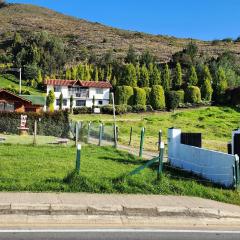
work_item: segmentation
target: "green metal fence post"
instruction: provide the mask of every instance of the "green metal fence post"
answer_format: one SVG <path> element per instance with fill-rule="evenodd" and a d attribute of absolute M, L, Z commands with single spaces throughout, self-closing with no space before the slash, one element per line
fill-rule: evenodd
<path fill-rule="evenodd" d="M 87 139 L 87 143 L 89 143 L 90 135 L 91 122 L 89 122 L 88 125 L 88 130 Z"/>
<path fill-rule="evenodd" d="M 158 151 L 160 151 L 160 147 L 162 139 L 162 130 L 159 131 L 158 140 Z"/>
<path fill-rule="evenodd" d="M 75 144 L 77 147 L 79 136 L 79 122 L 77 122 L 76 125 L 75 140 Z"/>
<path fill-rule="evenodd" d="M 131 145 L 132 139 L 133 128 L 131 126 L 130 133 L 129 146 Z"/>
<path fill-rule="evenodd" d="M 101 146 L 102 140 L 103 124 L 100 124 L 99 129 L 99 144 L 97 145 Z"/>
<path fill-rule="evenodd" d="M 81 144 L 78 144 L 77 147 L 76 162 L 76 171 L 79 175 L 80 172 L 80 168 L 81 158 Z"/>
<path fill-rule="evenodd" d="M 143 127 L 141 131 L 140 146 L 139 153 L 139 157 L 141 157 L 142 159 L 143 151 L 144 138 L 145 132 L 145 128 Z"/>

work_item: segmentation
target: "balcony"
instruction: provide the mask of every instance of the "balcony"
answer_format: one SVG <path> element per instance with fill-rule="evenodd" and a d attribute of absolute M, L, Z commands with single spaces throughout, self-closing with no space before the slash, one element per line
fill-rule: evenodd
<path fill-rule="evenodd" d="M 80 98 L 85 99 L 89 97 L 89 91 L 88 89 L 84 89 L 77 87 L 75 88 L 70 88 L 68 92 L 70 97 L 71 96 L 72 96 L 76 98 Z"/>

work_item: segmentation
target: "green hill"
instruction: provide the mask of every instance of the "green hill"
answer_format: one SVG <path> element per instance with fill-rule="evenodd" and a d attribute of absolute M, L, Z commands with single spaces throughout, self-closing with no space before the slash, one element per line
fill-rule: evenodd
<path fill-rule="evenodd" d="M 148 48 L 157 58 L 161 62 L 165 62 L 171 59 L 172 55 L 177 52 L 182 50 L 192 39 L 182 39 L 160 35 L 153 35 L 137 32 L 122 30 L 87 21 L 64 15 L 48 9 L 32 5 L 18 4 L 10 4 L 0 9 L 0 52 L 9 50 L 4 48 L 4 47 L 15 31 L 28 31 L 32 32 L 45 30 L 54 35 L 61 37 L 69 49 L 69 53 L 73 54 L 74 58 L 72 59 L 78 59 L 83 48 L 90 52 L 94 52 L 97 56 L 101 56 L 109 50 L 113 50 L 114 55 L 120 58 L 125 55 L 131 43 L 137 51 L 141 52 Z M 221 53 L 227 51 L 237 54 L 240 54 L 240 42 L 214 41 L 213 42 L 196 40 L 200 53 L 215 57 Z"/>

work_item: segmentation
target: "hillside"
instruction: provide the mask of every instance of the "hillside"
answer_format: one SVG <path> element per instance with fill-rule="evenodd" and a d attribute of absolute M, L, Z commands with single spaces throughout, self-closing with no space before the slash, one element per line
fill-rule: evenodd
<path fill-rule="evenodd" d="M 60 36 L 68 47 L 71 52 L 74 52 L 75 57 L 77 57 L 82 47 L 94 52 L 99 56 L 111 49 L 112 49 L 115 55 L 119 57 L 124 56 L 131 43 L 139 52 L 147 48 L 157 57 L 160 62 L 165 62 L 169 60 L 173 54 L 181 50 L 189 43 L 190 39 L 180 39 L 172 37 L 162 36 L 158 36 L 136 32 L 126 31 L 102 25 L 103 24 L 88 22 L 88 21 L 71 17 L 58 13 L 48 9 L 31 5 L 19 4 L 11 4 L 4 7 L 0 8 L 0 48 L 4 48 L 4 42 L 16 31 L 39 31 L 46 30 L 52 34 Z M 201 53 L 216 57 L 219 54 L 227 50 L 240 55 L 240 43 L 238 42 L 233 43 L 221 42 L 210 42 L 195 40 Z"/>

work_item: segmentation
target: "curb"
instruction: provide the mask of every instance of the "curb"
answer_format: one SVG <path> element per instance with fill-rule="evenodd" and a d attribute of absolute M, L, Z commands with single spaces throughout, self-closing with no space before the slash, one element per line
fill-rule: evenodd
<path fill-rule="evenodd" d="M 136 216 L 159 217 L 180 217 L 211 218 L 218 219 L 225 218 L 229 218 L 240 219 L 240 214 L 231 212 L 223 211 L 215 209 L 209 208 L 198 208 L 176 207 L 148 207 L 136 206 L 136 207 L 116 205 L 117 206 L 89 206 L 58 204 L 0 204 L 0 216 L 7 215 L 30 215 L 34 216 L 41 215 L 91 215 L 128 216 Z"/>

